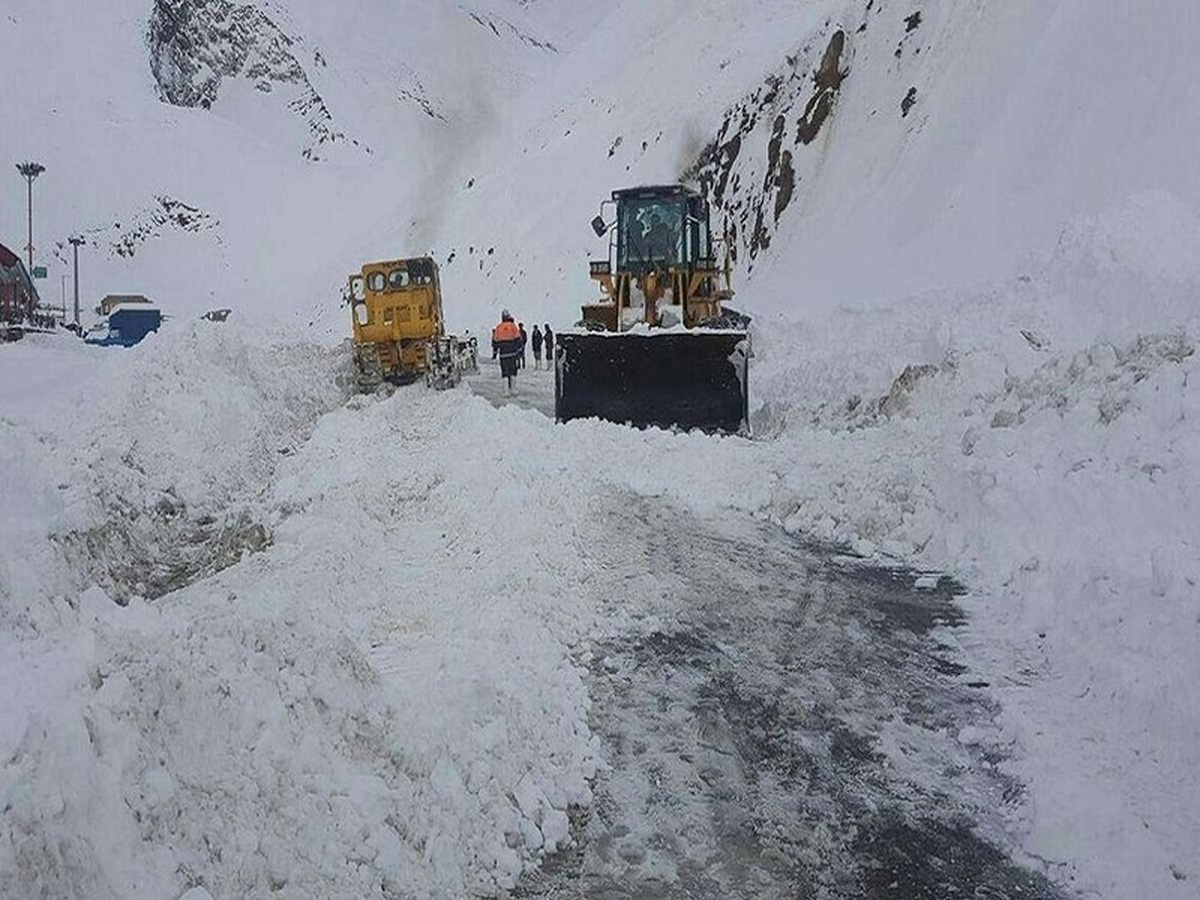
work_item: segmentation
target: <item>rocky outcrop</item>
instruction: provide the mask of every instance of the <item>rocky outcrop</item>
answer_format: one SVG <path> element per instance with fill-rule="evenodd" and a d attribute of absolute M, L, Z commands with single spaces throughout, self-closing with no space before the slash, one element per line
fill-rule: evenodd
<path fill-rule="evenodd" d="M 521 29 L 506 19 L 486 15 L 479 11 L 467 11 L 471 19 L 480 26 L 488 30 L 497 38 L 514 37 L 527 46 L 551 53 L 557 53 L 557 48 L 550 42 L 536 37 Z"/>
<path fill-rule="evenodd" d="M 320 159 L 325 148 L 348 138 L 336 128 L 330 112 L 295 55 L 296 41 L 283 32 L 266 14 L 254 6 L 224 0 L 154 0 L 147 36 L 151 68 L 162 100 L 178 106 L 212 108 L 225 78 L 243 78 L 253 82 L 257 89 L 269 94 L 275 86 L 288 85 L 299 88 L 299 96 L 289 102 L 289 109 L 307 123 L 309 136 L 301 153 L 308 159 Z"/>
<path fill-rule="evenodd" d="M 798 184 L 797 155 L 816 143 L 833 113 L 842 82 L 849 76 L 847 34 L 842 28 L 834 28 L 820 44 L 809 44 L 787 58 L 784 68 L 768 77 L 762 85 L 728 110 L 715 140 L 705 147 L 693 167 L 683 175 L 686 180 L 698 182 L 722 221 L 713 226 L 726 237 L 734 263 L 742 250 L 748 255 L 748 271 L 759 253 L 770 246 L 775 227 L 796 196 Z"/>
<path fill-rule="evenodd" d="M 714 209 L 713 231 L 725 237 L 732 260 L 750 271 L 760 253 L 770 247 L 782 218 L 804 201 L 808 187 L 816 183 L 847 79 L 852 78 L 856 54 L 864 65 L 871 59 L 895 80 L 896 114 L 912 132 L 920 129 L 922 92 L 910 79 L 918 76 L 933 39 L 917 0 L 902 9 L 884 0 L 860 0 L 847 6 L 842 19 L 830 19 L 783 61 L 762 83 L 727 110 L 714 137 L 680 176 L 703 191 Z M 869 120 L 885 128 L 887 119 L 882 110 L 869 110 Z"/>
<path fill-rule="evenodd" d="M 144 208 L 107 226 L 86 229 L 82 235 L 85 245 L 106 252 L 111 257 L 132 258 L 144 244 L 173 232 L 197 234 L 220 229 L 220 221 L 210 214 L 179 199 L 159 194 Z M 65 240 L 56 242 L 54 256 L 65 265 L 70 259 L 70 248 Z M 218 230 L 217 240 L 221 241 Z"/>

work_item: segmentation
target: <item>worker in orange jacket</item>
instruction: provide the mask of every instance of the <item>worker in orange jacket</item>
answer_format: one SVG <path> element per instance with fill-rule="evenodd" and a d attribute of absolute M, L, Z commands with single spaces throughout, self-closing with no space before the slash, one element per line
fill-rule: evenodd
<path fill-rule="evenodd" d="M 513 383 L 524 347 L 524 338 L 508 310 L 504 308 L 501 315 L 501 322 L 493 329 L 492 341 L 500 362 L 501 374 L 507 384 L 505 390 L 508 395 L 514 393 Z"/>

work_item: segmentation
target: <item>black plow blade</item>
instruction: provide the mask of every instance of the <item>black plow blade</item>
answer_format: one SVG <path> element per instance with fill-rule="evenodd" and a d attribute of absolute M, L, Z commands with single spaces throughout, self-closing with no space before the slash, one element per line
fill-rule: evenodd
<path fill-rule="evenodd" d="M 652 331 L 613 333 L 563 333 L 557 336 L 555 352 L 556 372 L 555 397 L 556 420 L 563 422 L 578 418 L 596 417 L 619 424 L 725 433 L 748 433 L 748 334 L 744 331 Z"/>

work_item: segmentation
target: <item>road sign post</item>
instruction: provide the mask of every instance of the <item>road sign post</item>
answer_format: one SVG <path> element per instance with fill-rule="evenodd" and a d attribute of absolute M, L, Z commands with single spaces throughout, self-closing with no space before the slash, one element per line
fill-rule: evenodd
<path fill-rule="evenodd" d="M 76 236 L 68 239 L 73 248 L 74 291 L 74 324 L 78 332 L 80 324 L 79 285 L 78 260 L 78 250 L 80 245 L 84 244 L 84 239 L 80 236 Z"/>

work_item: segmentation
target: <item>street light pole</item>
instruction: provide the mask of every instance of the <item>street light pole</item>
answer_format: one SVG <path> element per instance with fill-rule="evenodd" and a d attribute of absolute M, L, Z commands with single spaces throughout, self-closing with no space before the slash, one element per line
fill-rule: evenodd
<path fill-rule="evenodd" d="M 79 246 L 84 243 L 83 237 L 73 237 L 68 240 L 73 247 L 74 277 L 74 323 L 78 332 L 80 322 L 79 289 L 78 254 Z"/>
<path fill-rule="evenodd" d="M 32 185 L 34 180 L 45 171 L 45 167 L 35 162 L 18 163 L 16 168 L 27 181 L 28 201 L 28 242 L 27 247 L 29 274 L 32 279 L 32 270 L 34 266 L 33 257 L 34 248 L 33 243 L 32 194 Z"/>

